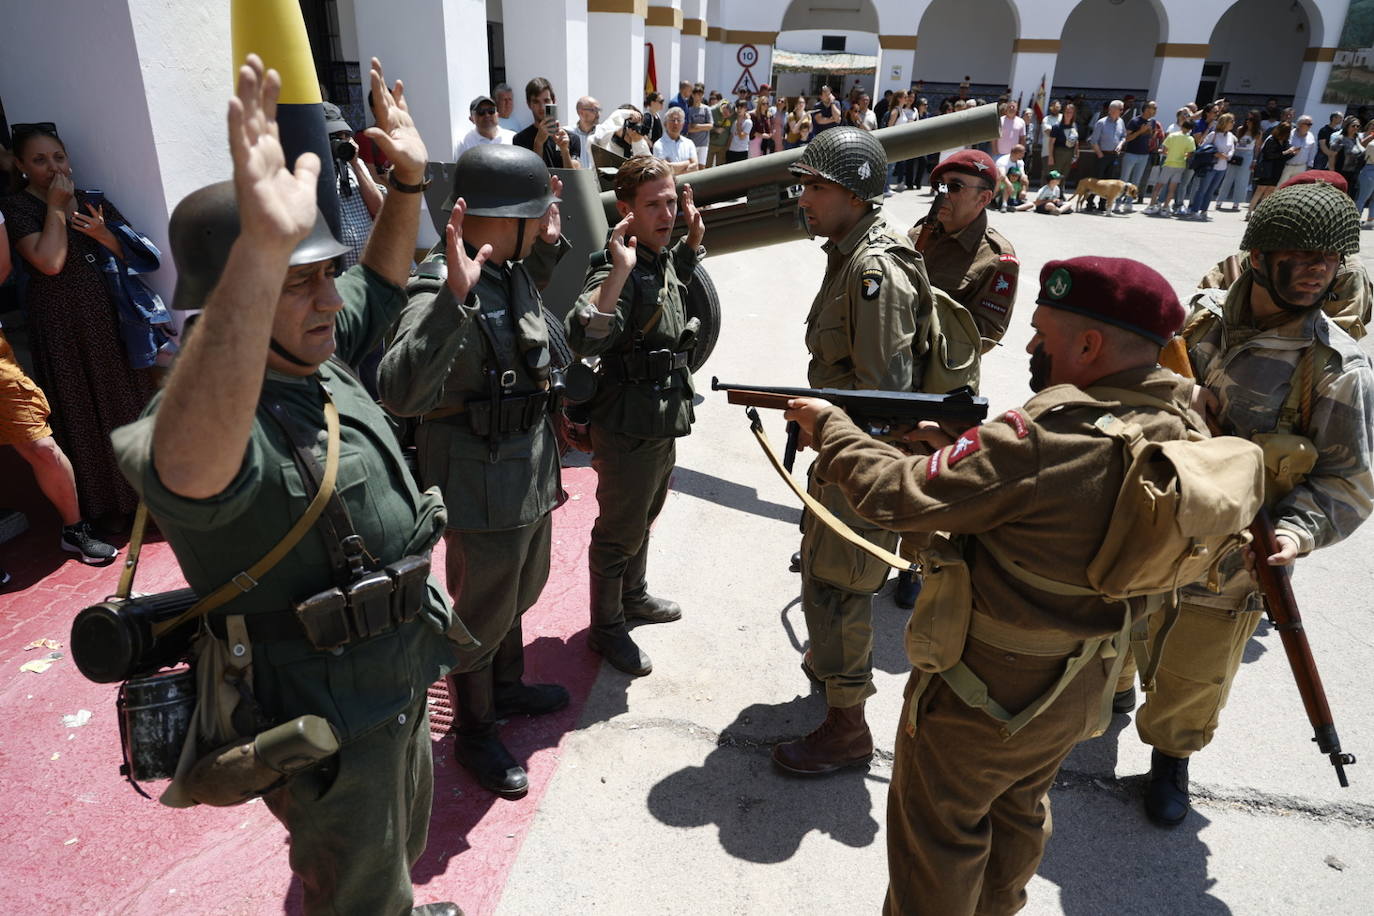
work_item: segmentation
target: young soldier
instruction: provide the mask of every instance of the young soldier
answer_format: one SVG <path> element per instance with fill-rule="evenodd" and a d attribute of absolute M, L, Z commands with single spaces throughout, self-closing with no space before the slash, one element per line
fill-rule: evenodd
<path fill-rule="evenodd" d="M 601 356 L 598 391 L 588 406 L 599 512 L 594 524 L 589 551 L 591 622 L 589 646 L 618 669 L 636 677 L 649 674 L 653 664 L 628 633 L 626 619 L 660 623 L 681 618 L 678 604 L 648 594 L 646 575 L 651 526 L 663 506 L 675 460 L 675 439 L 689 434 L 693 420 L 691 372 L 688 367 L 696 330 L 696 319 L 688 320 L 682 293 L 703 253 L 704 223 L 686 184 L 680 198 L 688 234 L 670 249 L 668 245 L 678 213 L 678 196 L 669 164 L 660 159 L 640 155 L 622 163 L 615 180 L 617 207 L 623 218 L 612 231 L 607 251 L 593 258 L 582 294 L 566 319 L 569 345 L 578 357 Z"/>
<path fill-rule="evenodd" d="M 819 134 L 791 169 L 805 188 L 799 203 L 811 234 L 826 237 L 827 271 L 807 318 L 808 382 L 813 387 L 910 391 L 917 380 L 913 348 L 919 316 L 932 308 L 931 293 L 919 258 L 900 232 L 893 229 L 880 212 L 887 164 L 883 148 L 868 132 L 844 125 Z M 864 715 L 865 700 L 872 695 L 872 595 L 887 578 L 887 567 L 841 539 L 809 512 L 804 516 L 800 563 L 803 607 L 811 646 L 802 664 L 809 676 L 825 685 L 828 712 L 822 725 L 806 737 L 774 746 L 772 758 L 781 769 L 801 775 L 819 775 L 870 760 L 874 746 Z M 826 485 L 813 474 L 808 488 L 812 495 L 866 538 L 891 550 L 898 537 L 855 516 L 837 486 Z"/>
<path fill-rule="evenodd" d="M 456 611 L 481 647 L 459 653 L 458 673 L 448 677 L 457 716 L 455 755 L 485 789 L 514 799 L 528 792 L 527 775 L 499 739 L 496 721 L 516 713 L 541 714 L 564 708 L 569 698 L 566 689 L 552 684 L 525 685 L 521 617 L 539 598 L 550 568 L 551 514 L 561 496 L 559 453 L 551 419 L 549 339 L 539 291 L 568 245 L 561 237 L 556 194 L 561 186 L 532 151 L 509 145 L 482 145 L 465 152 L 455 169 L 444 253 L 432 252 L 409 285 L 409 301 L 381 363 L 379 385 L 382 401 L 394 414 L 423 418 L 415 437 L 422 483 L 442 489 L 448 511 L 446 565 L 449 591 Z"/>
<path fill-rule="evenodd" d="M 968 630 L 927 654 L 908 636 L 908 654 L 926 670 L 914 670 L 908 683 L 888 800 L 889 916 L 912 913 L 1014 913 L 1026 904 L 1026 885 L 1038 866 L 1049 831 L 1049 791 L 1064 757 L 1099 722 L 1095 714 L 1112 685 L 1106 647 L 1123 628 L 1123 603 L 1108 601 L 1089 590 L 1086 569 L 1099 549 L 1123 480 L 1125 449 L 1094 426 L 1107 413 L 1138 425 L 1153 442 L 1182 438 L 1193 384 L 1156 365 L 1159 346 L 1181 326 L 1184 313 L 1165 278 L 1142 264 L 1122 259 L 1087 257 L 1045 264 L 1030 345 L 1031 388 L 1043 396 L 963 434 L 929 457 L 912 457 L 867 435 L 825 401 L 798 398 L 786 415 L 808 431 L 819 454 L 812 472 L 841 493 L 867 523 L 905 534 L 944 531 L 968 536 L 959 554 L 968 571 L 961 602 L 956 590 L 931 590 L 930 618 L 970 620 Z M 1123 389 L 1165 402 L 1160 408 L 1132 406 L 1079 390 L 1096 385 Z M 1023 725 L 1013 717 L 1043 701 L 1045 705 Z M 1138 616 L 1143 606 L 1133 599 L 1128 612 Z"/>
<path fill-rule="evenodd" d="M 1359 254 L 1359 216 L 1348 196 L 1327 183 L 1283 187 L 1265 199 L 1249 223 L 1240 247 L 1248 253 L 1248 270 L 1227 290 L 1205 290 L 1194 299 L 1196 310 L 1185 335 L 1193 374 L 1209 393 L 1213 418 L 1222 433 L 1253 439 L 1265 448 L 1266 466 L 1271 469 L 1265 495 L 1282 549 L 1256 561 L 1282 566 L 1349 535 L 1369 516 L 1374 489 L 1370 450 L 1374 434 L 1374 377 L 1368 357 L 1321 309 L 1337 279 L 1342 258 Z M 1188 757 L 1208 745 L 1264 605 L 1240 556 L 1223 566 L 1220 595 L 1197 585 L 1182 590 L 1178 618 L 1165 643 L 1154 686 L 1136 717 L 1139 737 L 1154 748 L 1145 807 L 1150 819 L 1163 826 L 1178 825 L 1189 811 Z M 1152 639 L 1162 618 L 1152 621 Z"/>
<path fill-rule="evenodd" d="M 405 106 L 400 83 L 388 91 L 375 58 L 370 72 L 377 126 L 366 133 L 393 164 L 391 187 L 358 266 L 334 277 L 344 246 L 332 237 L 315 203 L 319 159 L 304 153 L 288 171 L 274 116 L 281 80 L 250 54 L 229 107 L 229 136 L 235 181 L 202 188 L 178 204 L 169 228 L 178 271 L 175 308 L 204 310 L 166 384 L 141 419 L 113 433 L 122 470 L 140 493 L 196 593 L 206 595 L 233 581 L 234 597 L 208 615 L 206 640 L 225 658 L 250 658 L 252 677 L 238 681 L 262 717 L 276 725 L 306 713 L 327 718 L 341 740 L 339 752 L 265 795 L 263 801 L 289 832 L 291 868 L 303 886 L 305 912 L 406 913 L 413 903 L 410 870 L 427 844 L 433 770 L 425 689 L 453 663 L 451 639 L 472 644 L 432 577 L 377 599 L 380 569 L 427 555 L 445 525 L 439 494 L 417 491 L 382 412 L 347 366 L 369 353 L 399 313 L 417 234 L 427 152 Z M 332 507 L 260 581 L 245 575 L 303 515 L 329 451 L 340 452 Z M 371 585 L 365 611 L 339 591 L 363 580 Z M 431 904 L 414 912 L 457 914 L 453 904 Z M 350 557 L 369 571 L 358 580 Z"/>

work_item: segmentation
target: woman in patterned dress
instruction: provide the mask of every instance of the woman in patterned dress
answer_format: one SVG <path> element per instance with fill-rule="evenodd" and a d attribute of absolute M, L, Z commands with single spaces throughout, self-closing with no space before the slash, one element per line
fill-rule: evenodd
<path fill-rule="evenodd" d="M 118 317 L 100 266 L 109 251 L 122 260 L 124 251 L 106 222 L 124 219 L 111 202 L 92 203 L 84 192 L 75 189 L 65 147 L 55 132 L 39 130 L 16 136 L 14 153 L 27 182 L 25 189 L 2 202 L 12 242 L 27 275 L 26 305 L 36 379 L 52 403 L 51 425 L 59 443 L 74 465 L 83 517 L 101 519 L 107 527 L 122 527 L 137 504 L 137 497 L 118 471 L 109 437 L 113 428 L 136 420 L 156 388 L 154 369 L 131 369 L 119 332 Z"/>

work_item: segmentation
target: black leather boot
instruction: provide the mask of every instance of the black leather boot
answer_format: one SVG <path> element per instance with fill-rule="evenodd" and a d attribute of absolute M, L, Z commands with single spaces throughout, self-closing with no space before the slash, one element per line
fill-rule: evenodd
<path fill-rule="evenodd" d="M 897 607 L 910 610 L 914 608 L 922 587 L 922 580 L 914 573 L 908 570 L 899 572 L 893 596 L 894 603 Z"/>
<path fill-rule="evenodd" d="M 455 756 L 459 764 L 469 771 L 481 786 L 499 796 L 507 798 L 521 798 L 528 792 L 527 774 L 500 740 L 494 705 L 491 667 L 478 671 L 448 676 L 449 687 L 455 713 Z"/>
<path fill-rule="evenodd" d="M 1113 696 L 1112 707 L 1113 714 L 1128 714 L 1134 710 L 1136 705 L 1137 699 L 1134 686 L 1115 692 Z"/>
<path fill-rule="evenodd" d="M 679 620 L 682 615 L 681 607 L 676 602 L 656 597 L 648 593 L 646 576 L 649 539 L 647 535 L 640 550 L 631 560 L 625 571 L 622 582 L 622 606 L 625 618 L 653 623 L 664 623 Z"/>
<path fill-rule="evenodd" d="M 1182 822 L 1190 809 L 1188 778 L 1188 758 L 1179 758 L 1164 754 L 1156 749 L 1152 751 L 1151 768 L 1145 800 L 1145 810 L 1150 820 L 1159 826 L 1172 828 Z"/>
<path fill-rule="evenodd" d="M 622 606 L 622 578 L 603 578 L 593 573 L 590 577 L 591 626 L 587 643 L 591 650 L 601 655 L 615 668 L 633 676 L 644 676 L 651 672 L 652 664 L 648 656 L 635 644 L 628 631 Z"/>
<path fill-rule="evenodd" d="M 515 714 L 536 715 L 551 713 L 567 706 L 570 698 L 567 690 L 558 684 L 524 684 L 523 677 L 525 668 L 522 626 L 518 617 L 498 648 L 491 665 L 495 714 L 497 718 L 505 718 Z"/>

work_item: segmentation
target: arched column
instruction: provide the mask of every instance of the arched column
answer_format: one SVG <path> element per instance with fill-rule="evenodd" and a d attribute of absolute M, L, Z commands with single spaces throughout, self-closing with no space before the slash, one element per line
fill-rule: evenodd
<path fill-rule="evenodd" d="M 521 124 L 532 121 L 524 102 L 524 86 L 533 77 L 543 77 L 551 82 L 558 98 L 563 120 L 567 123 L 575 122 L 574 106 L 577 98 L 588 94 L 588 3 L 584 0 L 505 0 L 503 7 L 505 20 L 503 32 L 507 82 L 513 87 L 515 98 L 515 113 Z"/>
<path fill-rule="evenodd" d="M 875 104 L 886 91 L 904 91 L 917 79 L 914 69 L 918 39 L 916 35 L 904 35 L 880 34 L 877 70 L 873 82 L 874 87 L 872 97 Z"/>
<path fill-rule="evenodd" d="M 647 7 L 645 19 L 645 41 L 654 47 L 657 90 L 667 101 L 677 94 L 681 71 L 681 45 L 683 18 L 680 0 L 659 0 Z"/>
<path fill-rule="evenodd" d="M 604 114 L 627 102 L 639 105 L 642 101 L 645 67 L 645 19 L 648 7 L 647 0 L 587 0 L 588 56 L 588 80 L 590 93 L 601 102 Z"/>
<path fill-rule="evenodd" d="M 706 59 L 707 25 L 705 0 L 683 0 L 682 10 L 683 14 L 681 33 L 681 74 L 680 79 L 705 82 L 706 70 Z"/>

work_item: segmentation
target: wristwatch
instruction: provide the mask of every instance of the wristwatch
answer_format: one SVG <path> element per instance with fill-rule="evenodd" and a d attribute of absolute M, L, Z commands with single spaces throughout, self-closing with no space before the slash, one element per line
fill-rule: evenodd
<path fill-rule="evenodd" d="M 422 193 L 430 184 L 432 180 L 427 174 L 421 184 L 408 184 L 400 182 L 396 177 L 394 169 L 388 173 L 388 181 L 392 188 L 399 192 L 406 193 Z"/>

